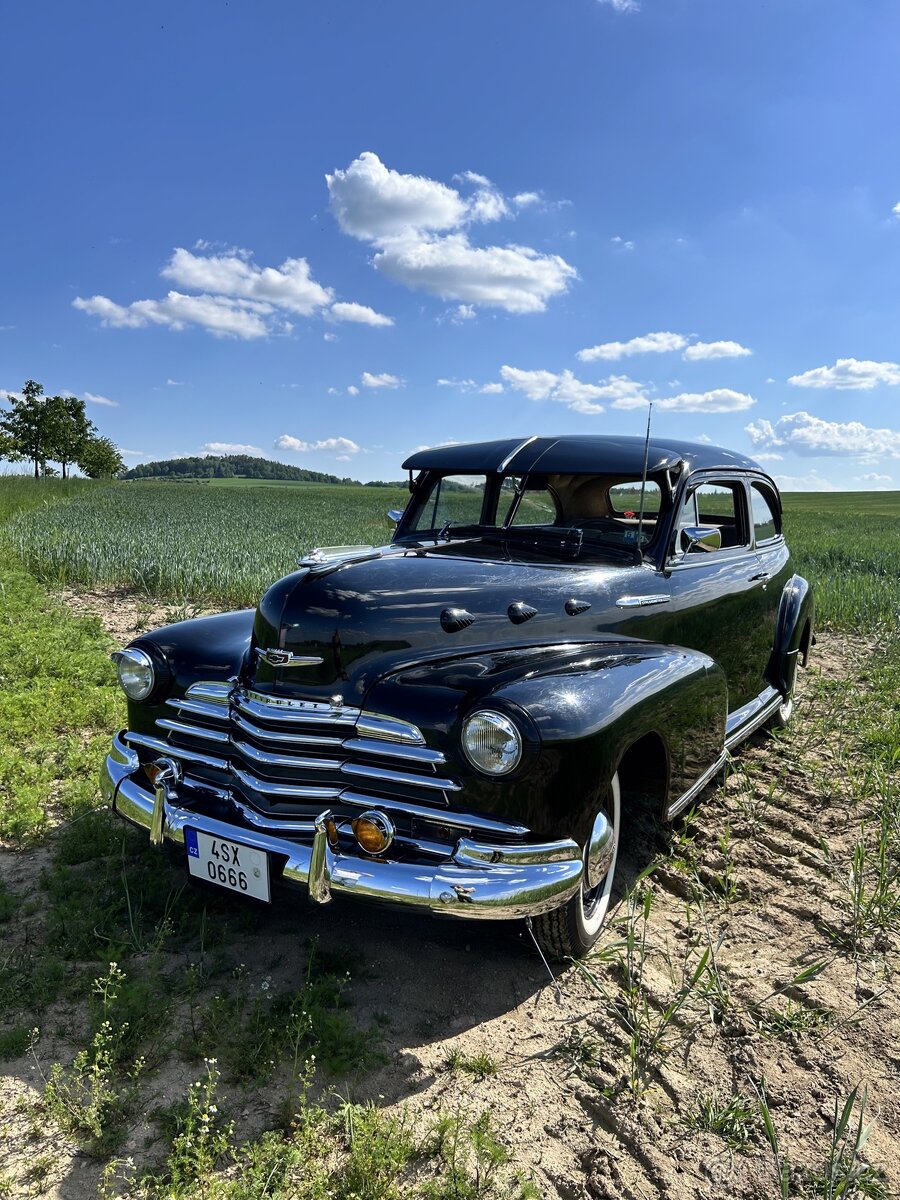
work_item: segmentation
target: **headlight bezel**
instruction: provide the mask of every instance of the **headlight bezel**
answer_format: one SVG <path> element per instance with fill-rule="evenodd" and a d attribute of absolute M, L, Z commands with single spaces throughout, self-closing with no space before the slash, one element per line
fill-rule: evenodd
<path fill-rule="evenodd" d="M 115 652 L 111 657 L 117 668 L 118 683 L 128 699 L 136 703 L 146 703 L 154 697 L 164 680 L 158 664 L 153 657 L 144 647 L 132 646 Z M 126 681 L 128 671 L 135 673 L 142 672 L 148 673 L 145 683 L 139 686 L 127 686 Z"/>
<path fill-rule="evenodd" d="M 521 765 L 525 752 L 525 738 L 519 725 L 508 714 L 492 708 L 477 708 L 465 716 L 460 729 L 460 745 L 466 762 L 482 776 L 495 779 L 506 779 L 513 775 Z M 513 756 L 501 764 L 499 770 L 485 758 L 479 758 L 474 739 L 468 735 L 474 732 L 471 727 L 478 721 L 482 722 L 482 731 L 485 725 L 495 733 L 505 734 L 507 739 L 514 742 L 515 747 Z"/>

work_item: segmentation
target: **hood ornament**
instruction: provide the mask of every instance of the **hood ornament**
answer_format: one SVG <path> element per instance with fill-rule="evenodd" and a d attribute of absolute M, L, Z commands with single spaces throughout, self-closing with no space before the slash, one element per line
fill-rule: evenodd
<path fill-rule="evenodd" d="M 259 661 L 276 668 L 322 665 L 325 660 L 320 656 L 309 656 L 295 655 L 289 650 L 277 648 L 261 649 L 257 648 L 256 654 Z"/>

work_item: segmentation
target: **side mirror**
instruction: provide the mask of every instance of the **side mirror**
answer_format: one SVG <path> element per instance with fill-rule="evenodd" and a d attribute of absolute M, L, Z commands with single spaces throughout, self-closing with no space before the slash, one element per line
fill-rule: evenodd
<path fill-rule="evenodd" d="M 721 548 L 722 540 L 721 529 L 716 526 L 686 526 L 680 532 L 680 545 L 683 553 L 708 552 L 716 551 Z"/>
<path fill-rule="evenodd" d="M 387 516 L 396 528 L 403 515 L 403 510 L 389 509 L 387 512 Z"/>

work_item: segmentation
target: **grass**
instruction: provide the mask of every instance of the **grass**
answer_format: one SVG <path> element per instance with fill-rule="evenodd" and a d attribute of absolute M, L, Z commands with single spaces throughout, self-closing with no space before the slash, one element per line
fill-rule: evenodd
<path fill-rule="evenodd" d="M 508 1151 L 489 1114 L 452 1105 L 437 1114 L 353 1103 L 351 1082 L 382 1061 L 381 1032 L 356 1019 L 346 974 L 360 967 L 307 945 L 275 978 L 245 971 L 231 949 L 239 937 L 254 937 L 262 917 L 236 902 L 184 888 L 181 868 L 95 807 L 97 763 L 123 712 L 108 656 L 109 641 L 95 622 L 74 618 L 49 597 L 0 530 L 0 837 L 17 847 L 46 842 L 48 865 L 33 894 L 0 885 L 0 1058 L 18 1059 L 32 1049 L 46 1077 L 40 1120 L 54 1122 L 105 1164 L 106 1196 L 288 1200 L 527 1198 L 535 1192 L 513 1172 Z M 764 1048 L 787 1036 L 803 1048 L 832 1036 L 843 1019 L 795 993 L 824 967 L 818 961 L 753 1005 L 742 994 L 742 978 L 729 974 L 727 937 L 737 936 L 745 903 L 741 838 L 766 826 L 788 784 L 791 758 L 775 747 L 767 761 L 765 785 L 744 759 L 731 824 L 686 823 L 672 841 L 671 867 L 687 876 L 685 937 L 674 946 L 653 944 L 653 880 L 642 880 L 615 940 L 586 969 L 604 1020 L 570 1028 L 559 1057 L 637 1120 L 675 1052 L 686 1061 L 693 1040 L 744 1022 Z M 390 531 L 383 509 L 405 501 L 405 493 L 311 485 L 201 487 L 195 484 L 92 484 L 0 478 L 0 519 L 43 580 L 136 587 L 169 598 L 175 615 L 189 614 L 194 600 L 249 604 L 312 543 L 385 540 Z M 823 878 L 837 897 L 832 925 L 821 929 L 823 948 L 858 964 L 889 962 L 900 926 L 900 802 L 895 784 L 900 757 L 900 647 L 891 632 L 900 594 L 899 495 L 786 497 L 786 527 L 799 569 L 815 579 L 820 623 L 882 638 L 857 691 L 848 694 L 846 680 L 824 678 L 814 696 L 820 723 L 828 719 L 854 838 L 845 855 L 822 856 Z M 808 1169 L 789 1163 L 766 1099 L 754 1104 L 736 1092 L 700 1091 L 684 1119 L 689 1129 L 711 1133 L 733 1151 L 769 1145 L 774 1195 L 884 1197 L 884 1179 L 866 1160 L 866 1096 L 855 1088 L 837 1104 L 828 1145 Z M 161 1117 L 156 1159 L 137 1166 L 109 1156 L 150 1096 L 161 1065 L 173 1058 L 193 1065 L 194 1083 Z M 455 1046 L 448 1053 L 446 1085 L 457 1091 L 498 1071 L 494 1057 Z M 269 1129 L 245 1144 L 234 1131 L 241 1105 L 266 1088 Z M 33 1154 L 29 1186 L 43 1188 L 56 1170 L 52 1156 Z M 835 782 L 823 766 L 816 787 L 823 795 Z M 711 931 L 705 905 L 727 932 Z"/>
<path fill-rule="evenodd" d="M 405 506 L 409 493 L 396 489 L 305 484 L 301 486 L 208 488 L 189 483 L 132 482 L 93 488 L 64 507 L 43 507 L 17 515 L 6 528 L 17 554 L 38 579 L 50 585 L 98 585 L 131 589 L 165 600 L 214 602 L 233 606 L 252 605 L 272 582 L 293 570 L 300 555 L 316 545 L 383 544 L 390 540 L 393 527 L 386 514 L 387 508 Z"/>

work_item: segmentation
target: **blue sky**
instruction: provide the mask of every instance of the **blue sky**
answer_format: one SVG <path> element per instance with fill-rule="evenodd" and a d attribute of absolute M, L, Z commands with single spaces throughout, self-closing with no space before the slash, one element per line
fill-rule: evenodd
<path fill-rule="evenodd" d="M 402 457 L 421 444 L 529 433 L 642 431 L 649 398 L 658 435 L 706 439 L 756 455 L 787 487 L 900 488 L 900 12 L 886 0 L 459 0 L 441 5 L 410 1 L 128 3 L 6 5 L 1 26 L 7 71 L 0 125 L 6 170 L 1 199 L 0 388 L 15 391 L 27 377 L 87 398 L 90 415 L 136 461 L 223 447 L 255 447 L 272 458 L 360 478 L 399 478 Z"/>

